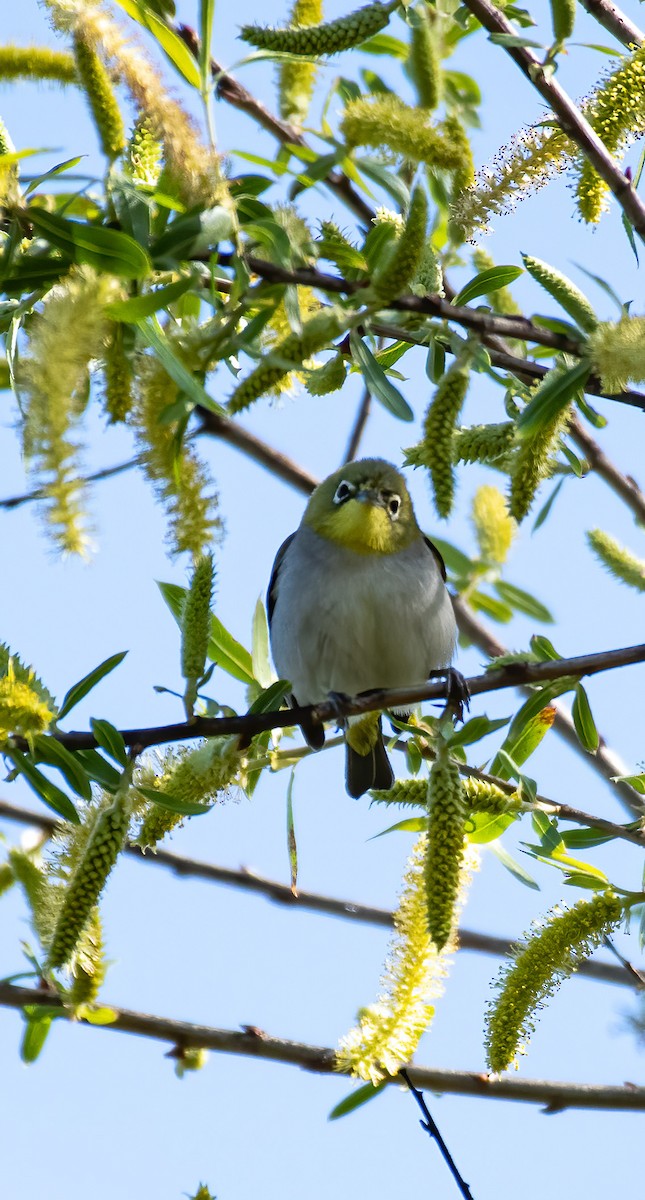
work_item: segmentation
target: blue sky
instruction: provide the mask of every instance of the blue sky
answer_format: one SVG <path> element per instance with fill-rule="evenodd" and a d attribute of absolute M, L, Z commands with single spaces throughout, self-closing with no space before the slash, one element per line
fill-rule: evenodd
<path fill-rule="evenodd" d="M 8 1107 L 1 1140 L 6 1196 L 18 1200 L 38 1194 L 69 1200 L 146 1196 L 174 1200 L 206 1181 L 220 1200 L 294 1200 L 367 1195 L 379 1200 L 416 1193 L 452 1200 L 456 1191 L 435 1149 L 420 1131 L 413 1101 L 394 1088 L 346 1120 L 327 1124 L 328 1111 L 352 1088 L 346 1080 L 314 1077 L 285 1066 L 212 1055 L 205 1070 L 178 1082 L 160 1043 L 58 1023 L 38 1064 L 27 1069 L 19 1060 L 20 1017 L 0 1009 L 0 1058 Z M 374 1000 L 387 940 L 385 931 L 281 908 L 241 892 L 172 877 L 162 869 L 127 860 L 117 867 L 103 906 L 110 967 L 105 1002 L 222 1027 L 254 1024 L 276 1035 L 331 1046 L 352 1024 L 357 1007 Z M 153 691 L 153 685 L 179 686 L 178 636 L 153 581 L 184 582 L 185 568 L 165 556 L 163 516 L 140 477 L 130 473 L 98 485 L 92 506 L 99 550 L 90 565 L 57 561 L 45 540 L 33 505 L 0 514 L 4 587 L 0 593 L 0 633 L 38 672 L 57 696 L 107 654 L 129 648 L 125 663 L 75 715 L 75 728 L 97 714 L 125 727 L 180 719 L 176 701 Z M 516 1196 L 537 1200 L 548 1189 L 599 1197 L 631 1189 L 642 1170 L 639 1115 L 568 1112 L 548 1118 L 529 1105 L 446 1097 L 430 1099 L 433 1113 L 477 1200 Z M 507 569 L 508 579 L 535 592 L 558 617 L 553 639 L 564 655 L 642 641 L 642 599 L 612 583 L 589 555 L 583 532 L 597 523 L 643 555 L 643 534 L 601 480 L 567 481 L 554 519 L 535 535 L 523 527 Z M 302 888 L 392 907 L 411 840 L 406 833 L 369 841 L 389 820 L 344 795 L 339 751 L 308 760 L 297 772 L 294 796 Z M 217 614 L 247 645 L 256 598 L 264 591 L 276 549 L 300 519 L 304 499 L 222 443 L 200 443 L 218 484 L 228 535 L 217 555 Z M 571 273 L 606 317 L 614 317 L 608 298 L 571 265 L 580 261 L 643 311 L 642 280 L 615 211 L 594 231 L 579 224 L 566 180 L 559 180 L 498 223 L 486 246 L 498 262 L 519 263 L 524 249 Z M 521 1069 L 523 1076 L 614 1083 L 642 1078 L 643 1063 L 623 1022 L 634 1001 L 628 990 L 578 979 L 566 985 L 545 1012 Z M 284 775 L 263 780 L 252 801 L 237 799 L 175 833 L 172 849 L 288 881 Z M 354 379 L 340 395 L 259 403 L 246 419 L 249 428 L 321 478 L 341 463 L 360 388 Z M 45 147 L 38 170 L 75 154 L 87 154 L 88 169 L 101 171 L 95 136 L 80 97 L 51 87 L 2 87 L 0 109 L 18 148 Z M 483 1070 L 482 1020 L 495 960 L 460 953 L 418 1061 L 438 1066 Z M 480 38 L 460 49 L 453 66 L 475 73 L 484 93 L 484 128 L 474 139 L 481 163 L 523 123 L 543 114 L 539 99 L 503 54 Z M 520 886 L 486 853 L 463 922 L 491 933 L 517 935 L 566 892 L 555 872 L 535 867 L 541 893 Z M 645 668 L 637 667 L 589 681 L 588 691 L 600 729 L 632 768 L 644 757 L 641 713 Z M 550 735 L 533 761 L 541 792 L 582 808 L 623 820 L 623 811 L 590 767 Z M 439 529 L 423 479 L 410 478 L 419 518 L 425 528 L 472 550 L 468 512 L 473 490 L 490 476 L 472 468 L 462 475 L 455 518 Z M 609 421 L 602 444 L 628 474 L 642 471 L 643 415 L 618 405 L 598 402 Z M 0 976 L 22 969 L 19 939 L 29 936 L 21 897 L 12 892 L 1 900 Z M 419 431 L 376 408 L 361 449 L 397 461 Z M 1 494 L 25 490 L 9 392 L 0 394 Z M 274 144 L 245 117 L 217 105 L 220 145 L 272 156 Z M 6 41 L 55 43 L 41 8 L 28 0 L 2 16 Z M 88 433 L 88 470 L 120 461 L 131 454 L 130 438 L 93 418 Z M 573 95 L 584 94 L 610 59 L 581 48 L 563 65 L 560 78 Z M 634 846 L 594 854 L 624 886 L 639 887 L 640 867 Z M 227 64 L 243 57 L 230 11 L 221 4 L 215 18 L 214 53 Z M 404 391 L 420 418 L 430 395 L 422 355 L 406 357 Z M 466 421 L 497 419 L 500 396 L 478 375 L 469 397 Z M 246 66 L 240 78 L 272 106 L 272 67 Z M 514 292 L 527 312 L 550 311 L 537 285 L 523 276 Z M 517 705 L 510 693 L 479 699 L 472 712 L 508 716 Z M 510 646 L 524 647 L 537 626 L 520 616 L 499 634 Z M 315 217 L 335 211 L 341 225 L 352 219 L 322 192 L 307 198 L 306 212 Z M 219 700 L 243 706 L 238 687 L 224 676 L 211 685 Z M 581 11 L 576 41 L 611 42 Z M 246 0 L 234 9 L 238 21 L 266 19 L 256 0 Z M 460 668 L 475 673 L 483 657 L 474 649 L 460 655 Z M 1 795 L 30 804 L 19 784 L 4 784 Z M 179 18 L 194 23 L 194 6 L 179 4 Z M 620 943 L 637 959 L 637 939 Z M 330 17 L 345 10 L 330 2 Z"/>

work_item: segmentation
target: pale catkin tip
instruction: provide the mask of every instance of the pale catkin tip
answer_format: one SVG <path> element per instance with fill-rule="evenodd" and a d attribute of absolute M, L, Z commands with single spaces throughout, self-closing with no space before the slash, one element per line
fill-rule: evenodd
<path fill-rule="evenodd" d="M 617 579 L 641 592 L 645 592 L 645 560 L 641 560 L 607 533 L 599 529 L 595 529 L 587 532 L 587 538 L 591 548 L 605 568 Z"/>
<path fill-rule="evenodd" d="M 472 519 L 482 559 L 486 562 L 502 565 L 506 560 L 516 531 L 516 523 L 509 515 L 504 496 L 495 486 L 485 485 L 478 489 L 473 500 L 472 509 Z"/>

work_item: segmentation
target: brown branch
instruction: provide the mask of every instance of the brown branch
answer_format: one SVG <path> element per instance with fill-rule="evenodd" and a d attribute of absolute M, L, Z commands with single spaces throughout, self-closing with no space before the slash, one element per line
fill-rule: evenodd
<path fill-rule="evenodd" d="M 255 1027 L 245 1026 L 242 1031 L 223 1029 L 150 1015 L 109 1005 L 116 1018 L 109 1024 L 91 1027 L 99 1030 L 128 1033 L 170 1043 L 182 1050 L 193 1047 L 290 1064 L 320 1074 L 339 1075 L 333 1048 L 312 1045 L 272 1037 Z M 440 1093 L 450 1093 L 497 1099 L 510 1099 L 547 1105 L 550 1112 L 571 1108 L 635 1110 L 645 1109 L 645 1088 L 630 1084 L 611 1086 L 511 1078 L 497 1078 L 478 1071 L 456 1071 L 420 1066 L 407 1068 L 414 1085 Z M 0 1006 L 21 1010 L 26 1004 L 60 1009 L 61 1016 L 72 1019 L 56 996 L 48 990 L 24 988 L 0 982 Z M 389 1077 L 387 1083 L 398 1084 L 398 1077 Z M 76 1024 L 87 1025 L 87 1021 L 82 1018 Z"/>
<path fill-rule="evenodd" d="M 246 455 L 301 492 L 308 495 L 313 491 L 319 481 L 307 472 L 291 459 L 271 447 L 239 424 L 227 418 L 223 418 L 200 406 L 197 410 L 201 422 L 199 431 L 217 437 L 240 450 Z"/>
<path fill-rule="evenodd" d="M 336 697 L 318 704 L 266 712 L 214 718 L 196 717 L 189 721 L 154 727 L 144 727 L 120 731 L 126 745 L 139 751 L 151 746 L 204 737 L 242 734 L 246 736 L 313 720 L 318 723 L 338 721 L 353 715 L 360 715 L 370 712 L 414 706 L 430 699 L 440 700 L 445 697 L 446 684 L 442 681 L 394 689 L 377 689 L 353 698 Z M 568 676 L 576 679 L 599 672 L 645 661 L 645 643 L 607 651 L 545 662 L 514 664 L 466 679 L 471 696 L 512 687 L 542 683 Z M 57 731 L 54 736 L 70 750 L 95 748 L 97 743 L 92 732 L 67 732 Z"/>
<path fill-rule="evenodd" d="M 371 394 L 368 388 L 365 389 L 357 411 L 355 419 L 348 441 L 346 450 L 341 465 L 354 460 L 357 454 L 364 431 L 369 417 L 372 400 Z"/>
<path fill-rule="evenodd" d="M 619 41 L 629 48 L 632 45 L 640 46 L 643 41 L 643 33 L 619 8 L 608 0 L 581 0 L 582 5 L 590 15 Z"/>
<path fill-rule="evenodd" d="M 99 481 L 126 472 L 139 464 L 141 458 L 137 457 L 120 464 L 101 469 L 83 478 L 82 483 L 88 483 Z M 30 492 L 0 500 L 0 509 L 12 510 L 26 503 L 45 498 L 47 490 L 40 488 Z"/>
<path fill-rule="evenodd" d="M 505 46 L 504 50 L 520 68 L 555 114 L 564 133 L 575 143 L 607 185 L 641 239 L 645 241 L 645 208 L 631 181 L 622 171 L 590 124 L 556 80 L 545 72 L 543 65 L 527 47 Z M 517 36 L 519 30 L 488 0 L 464 0 L 465 6 L 480 22 L 489 33 Z"/>
<path fill-rule="evenodd" d="M 584 427 L 578 418 L 574 417 L 569 426 L 569 433 L 578 446 L 583 452 L 589 465 L 623 501 L 640 523 L 645 525 L 645 495 L 631 476 L 622 474 Z"/>
<path fill-rule="evenodd" d="M 153 853 L 144 853 L 138 845 L 129 844 L 125 848 L 126 853 L 147 865 L 167 868 L 181 878 L 197 878 L 261 895 L 273 902 L 281 905 L 387 928 L 393 927 L 393 911 L 300 889 L 295 896 L 290 886 L 267 878 L 246 867 L 236 870 L 184 856 L 158 846 Z M 640 972 L 625 960 L 622 967 L 603 961 L 588 960 L 582 963 L 578 969 L 580 975 L 607 983 L 633 987 L 642 982 Z M 459 949 L 503 957 L 509 954 L 514 943 L 512 939 L 498 937 L 467 929 L 459 928 Z M 35 826 L 50 835 L 60 826 L 58 821 L 44 813 L 35 813 L 0 798 L 0 818 L 21 824 Z"/>

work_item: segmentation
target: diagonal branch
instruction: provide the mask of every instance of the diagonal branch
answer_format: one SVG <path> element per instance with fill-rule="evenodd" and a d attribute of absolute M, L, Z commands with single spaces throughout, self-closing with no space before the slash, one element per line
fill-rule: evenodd
<path fill-rule="evenodd" d="M 218 1028 L 116 1008 L 110 1005 L 114 1018 L 110 1024 L 91 1026 L 97 1030 L 129 1033 L 169 1043 L 181 1049 L 200 1048 L 294 1065 L 319 1074 L 339 1075 L 333 1048 L 312 1045 L 272 1037 L 255 1027 L 245 1026 L 242 1031 Z M 568 1108 L 636 1110 L 645 1110 L 645 1088 L 634 1085 L 610 1086 L 511 1078 L 497 1078 L 478 1071 L 457 1071 L 418 1066 L 408 1068 L 409 1076 L 415 1086 L 439 1093 L 449 1093 L 496 1099 L 510 1099 L 547 1105 L 550 1113 Z M 72 1020 L 55 994 L 47 990 L 23 988 L 4 982 L 0 984 L 0 1006 L 17 1009 L 33 1005 L 60 1010 L 60 1017 Z M 387 1077 L 387 1083 L 398 1084 L 398 1077 Z M 86 1019 L 77 1018 L 75 1024 L 87 1025 Z"/>
<path fill-rule="evenodd" d="M 538 58 L 527 47 L 510 45 L 503 47 L 556 115 L 563 132 L 575 143 L 607 185 L 641 239 L 645 241 L 645 207 L 631 181 L 622 171 L 590 124 L 564 90 L 551 75 L 547 73 Z M 502 34 L 517 37 L 518 29 L 488 0 L 464 0 L 465 6 L 490 34 Z"/>
<path fill-rule="evenodd" d="M 595 20 L 628 48 L 633 45 L 640 46 L 643 41 L 643 33 L 620 9 L 609 0 L 581 0 L 582 5 Z"/>

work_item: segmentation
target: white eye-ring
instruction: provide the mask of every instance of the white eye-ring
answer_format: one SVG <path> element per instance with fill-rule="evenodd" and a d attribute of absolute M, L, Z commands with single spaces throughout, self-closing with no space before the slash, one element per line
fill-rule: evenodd
<path fill-rule="evenodd" d="M 393 520 L 398 519 L 401 505 L 401 499 L 398 495 L 394 494 L 389 498 L 387 507 L 390 515 Z"/>
<path fill-rule="evenodd" d="M 333 499 L 335 504 L 340 504 L 346 501 L 354 494 L 355 490 L 354 485 L 348 482 L 349 481 L 342 480 L 337 488 Z"/>

